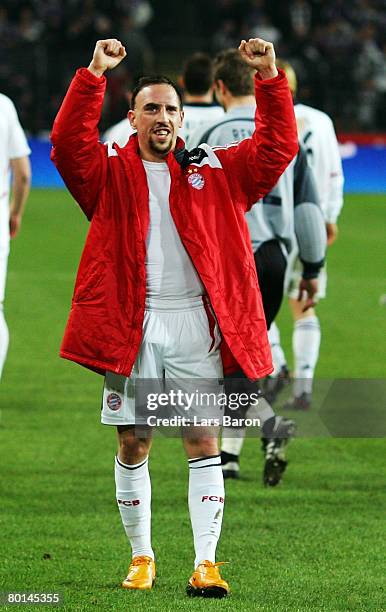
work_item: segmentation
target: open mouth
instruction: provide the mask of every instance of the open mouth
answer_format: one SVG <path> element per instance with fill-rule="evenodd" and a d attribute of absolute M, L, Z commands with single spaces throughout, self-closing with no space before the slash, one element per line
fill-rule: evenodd
<path fill-rule="evenodd" d="M 162 127 L 164 128 L 158 128 L 154 130 L 153 131 L 153 135 L 154 133 L 158 140 L 166 140 L 171 133 L 171 132 L 168 128 Z"/>

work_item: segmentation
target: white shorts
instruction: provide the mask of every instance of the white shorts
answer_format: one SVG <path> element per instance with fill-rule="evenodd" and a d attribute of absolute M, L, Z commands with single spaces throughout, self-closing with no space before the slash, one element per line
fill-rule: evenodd
<path fill-rule="evenodd" d="M 223 391 L 223 372 L 220 351 L 221 335 L 211 308 L 206 298 L 198 298 L 174 301 L 149 299 L 146 303 L 142 343 L 130 377 L 129 378 L 109 372 L 106 373 L 103 394 L 101 422 L 108 425 L 133 425 L 138 423 L 138 398 L 136 386 L 143 387 L 146 392 L 159 393 L 168 392 L 172 389 L 179 389 L 183 393 L 192 393 L 197 387 L 204 388 L 206 392 L 218 395 Z M 183 406 L 180 410 L 186 415 Z"/>
<path fill-rule="evenodd" d="M 289 256 L 285 279 L 285 293 L 292 299 L 298 299 L 299 285 L 302 278 L 303 266 L 299 258 L 297 249 L 294 249 Z M 325 264 L 321 270 L 320 270 L 318 278 L 318 291 L 315 297 L 317 301 L 326 297 L 327 281 L 327 270 Z"/>

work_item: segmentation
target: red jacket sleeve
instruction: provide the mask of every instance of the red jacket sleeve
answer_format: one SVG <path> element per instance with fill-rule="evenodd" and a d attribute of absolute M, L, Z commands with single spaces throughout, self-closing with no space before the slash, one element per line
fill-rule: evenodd
<path fill-rule="evenodd" d="M 89 219 L 92 217 L 100 192 L 103 188 L 106 181 L 107 171 L 107 156 L 106 147 L 99 142 L 98 125 L 101 113 L 106 85 L 106 77 L 98 78 L 85 68 L 80 68 L 71 83 L 54 123 L 51 138 L 53 146 L 51 157 L 71 193 Z"/>
<path fill-rule="evenodd" d="M 256 100 L 255 131 L 252 137 L 226 147 L 213 147 L 229 179 L 230 184 L 238 184 L 248 200 L 247 210 L 273 188 L 279 178 L 298 151 L 298 138 L 292 98 L 284 71 L 279 70 L 279 75 L 273 79 L 263 80 L 256 74 L 255 81 L 255 94 Z"/>

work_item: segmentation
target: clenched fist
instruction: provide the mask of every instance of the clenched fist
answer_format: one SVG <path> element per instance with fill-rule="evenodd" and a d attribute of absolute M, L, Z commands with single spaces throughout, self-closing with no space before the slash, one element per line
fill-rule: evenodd
<path fill-rule="evenodd" d="M 101 77 L 106 70 L 115 68 L 122 60 L 126 56 L 126 52 L 125 48 L 119 40 L 115 39 L 98 40 L 97 42 L 94 51 L 92 60 L 87 69 L 96 76 Z"/>
<path fill-rule="evenodd" d="M 276 77 L 278 73 L 275 63 L 275 54 L 273 44 L 258 38 L 255 38 L 248 41 L 242 40 L 238 49 L 242 58 L 246 63 L 257 71 L 258 71 L 262 79 L 268 79 Z"/>

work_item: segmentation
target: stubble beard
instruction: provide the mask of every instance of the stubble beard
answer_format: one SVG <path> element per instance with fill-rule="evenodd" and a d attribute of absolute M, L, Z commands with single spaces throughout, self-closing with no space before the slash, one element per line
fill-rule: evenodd
<path fill-rule="evenodd" d="M 161 143 L 154 142 L 152 138 L 150 136 L 149 141 L 149 147 L 155 155 L 159 156 L 160 157 L 166 157 L 169 152 L 171 151 L 173 144 L 173 137 L 174 136 L 170 135 L 170 139 L 167 142 Z"/>

